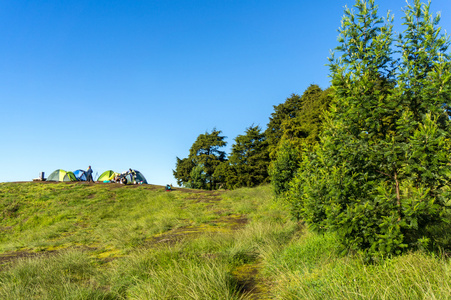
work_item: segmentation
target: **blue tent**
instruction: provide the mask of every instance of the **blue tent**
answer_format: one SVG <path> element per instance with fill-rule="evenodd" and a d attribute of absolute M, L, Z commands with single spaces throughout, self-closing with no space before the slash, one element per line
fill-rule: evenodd
<path fill-rule="evenodd" d="M 129 184 L 133 184 L 133 183 L 137 184 L 139 183 L 148 184 L 146 179 L 142 173 L 136 170 L 133 170 L 134 174 L 133 178 L 131 174 L 127 174 L 125 177 L 126 179 L 126 183 Z"/>
<path fill-rule="evenodd" d="M 78 169 L 80 170 L 77 170 L 73 172 L 78 181 L 86 181 L 87 179 L 86 172 L 84 170 Z"/>

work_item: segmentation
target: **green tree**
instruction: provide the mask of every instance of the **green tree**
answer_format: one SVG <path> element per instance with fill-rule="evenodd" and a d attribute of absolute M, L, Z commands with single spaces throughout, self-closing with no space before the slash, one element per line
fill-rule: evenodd
<path fill-rule="evenodd" d="M 188 183 L 185 187 L 196 189 L 206 189 L 208 181 L 204 166 L 202 165 L 197 165 L 191 170 L 190 174 L 190 178 Z"/>
<path fill-rule="evenodd" d="M 307 150 L 319 142 L 319 136 L 322 131 L 322 124 L 324 120 L 324 114 L 328 111 L 331 100 L 331 88 L 323 91 L 319 86 L 311 84 L 304 92 L 297 104 L 300 105 L 292 115 L 292 117 L 287 117 L 283 119 L 280 125 L 281 135 L 277 147 L 273 152 L 273 158 L 269 170 L 272 187 L 277 197 L 284 197 L 289 189 L 289 184 L 297 172 L 301 159 L 302 151 L 311 151 Z"/>
<path fill-rule="evenodd" d="M 277 197 L 283 198 L 289 189 L 291 180 L 293 179 L 297 172 L 299 168 L 299 164 L 301 160 L 301 151 L 298 146 L 288 140 L 284 140 L 282 144 L 277 152 L 276 158 L 272 161 L 271 166 L 269 169 L 269 173 L 271 181 L 272 188 L 274 193 Z"/>
<path fill-rule="evenodd" d="M 449 43 L 447 37 L 439 34 L 438 17 L 433 18 L 429 12 L 429 6 L 415 0 L 413 5 L 407 5 L 403 24 L 408 28 L 397 38 L 397 48 L 402 57 L 399 61 L 394 58 L 392 22 L 393 18 L 387 14 L 387 19 L 379 18 L 374 0 L 356 0 L 356 12 L 346 8 L 340 29 L 339 44 L 335 51 L 341 54 L 338 59 L 330 58 L 330 66 L 334 98 L 323 136 L 317 150 L 304 158 L 300 172 L 292 184 L 291 199 L 297 213 L 316 229 L 330 228 L 337 231 L 344 246 L 351 249 L 364 251 L 370 255 L 400 253 L 407 248 L 424 247 L 431 241 L 428 230 L 434 225 L 443 221 L 442 217 L 449 195 L 450 165 L 449 161 L 450 145 L 449 119 L 447 115 L 450 93 L 450 60 L 447 51 Z"/>
<path fill-rule="evenodd" d="M 274 111 L 271 115 L 270 120 L 265 131 L 265 135 L 267 138 L 271 161 L 276 158 L 278 150 L 285 140 L 289 140 L 296 145 L 316 143 L 319 139 L 319 135 L 321 131 L 324 113 L 328 110 L 331 99 L 331 89 L 322 90 L 318 85 L 312 84 L 303 92 L 302 96 L 293 94 L 282 103 L 274 107 Z"/>
<path fill-rule="evenodd" d="M 312 84 L 306 89 L 301 97 L 301 106 L 293 118 L 288 118 L 282 121 L 281 128 L 282 133 L 280 141 L 288 140 L 299 147 L 306 145 L 313 145 L 319 141 L 319 136 L 322 130 L 322 123 L 324 119 L 324 115 L 328 110 L 331 100 L 331 88 L 323 91 L 319 86 Z M 279 145 L 283 144 L 279 141 Z"/>
<path fill-rule="evenodd" d="M 213 175 L 217 166 L 226 160 L 226 153 L 220 149 L 228 144 L 224 140 L 226 136 L 221 136 L 221 131 L 215 129 L 210 133 L 200 134 L 190 149 L 188 158 L 182 159 L 177 158 L 176 169 L 173 173 L 178 183 L 187 187 L 195 188 L 212 189 L 216 189 L 215 179 Z"/>
<path fill-rule="evenodd" d="M 218 188 L 223 189 L 233 189 L 238 186 L 239 186 L 239 179 L 237 175 L 236 170 L 230 163 L 228 159 L 217 166 L 213 175 L 214 178 Z"/>
<path fill-rule="evenodd" d="M 270 120 L 264 133 L 266 138 L 268 142 L 268 149 L 271 160 L 275 158 L 280 141 L 283 135 L 282 123 L 287 120 L 292 119 L 296 117 L 297 113 L 302 107 L 302 100 L 300 96 L 296 94 L 292 94 L 291 97 L 287 98 L 285 102 L 273 107 L 274 107 L 274 111 L 271 115 Z"/>
<path fill-rule="evenodd" d="M 176 157 L 176 170 L 173 170 L 173 174 L 176 179 L 179 186 L 187 186 L 191 179 L 191 172 L 195 166 L 195 165 L 191 159 L 189 158 L 180 159 L 179 157 Z"/>
<path fill-rule="evenodd" d="M 232 179 L 234 188 L 243 186 L 252 187 L 259 185 L 267 181 L 268 177 L 268 167 L 269 163 L 268 144 L 264 134 L 259 126 L 250 126 L 246 131 L 244 135 L 240 135 L 235 138 L 235 144 L 233 144 L 231 154 L 229 158 L 229 162 L 233 170 L 236 177 Z"/>

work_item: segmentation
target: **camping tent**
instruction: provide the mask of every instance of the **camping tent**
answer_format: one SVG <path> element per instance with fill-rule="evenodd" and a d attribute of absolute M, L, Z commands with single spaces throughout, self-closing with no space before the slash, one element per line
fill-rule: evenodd
<path fill-rule="evenodd" d="M 77 181 L 76 177 L 75 177 L 74 173 L 70 172 L 71 171 L 66 171 L 59 169 L 57 169 L 48 176 L 47 181 Z"/>
<path fill-rule="evenodd" d="M 109 181 L 113 180 L 116 175 L 118 175 L 119 174 L 111 170 L 107 170 L 101 174 L 97 180 L 97 181 L 101 181 L 101 182 L 105 181 Z"/>
<path fill-rule="evenodd" d="M 80 170 L 77 170 L 73 172 L 75 176 L 78 181 L 86 181 L 87 179 L 86 172 L 84 170 L 78 169 Z"/>
<path fill-rule="evenodd" d="M 135 181 L 136 183 L 140 183 L 147 184 L 147 180 L 146 179 L 142 173 L 136 170 L 132 170 L 135 172 Z M 131 177 L 131 174 L 127 174 L 125 178 L 127 179 L 127 183 L 130 184 L 134 183 Z"/>

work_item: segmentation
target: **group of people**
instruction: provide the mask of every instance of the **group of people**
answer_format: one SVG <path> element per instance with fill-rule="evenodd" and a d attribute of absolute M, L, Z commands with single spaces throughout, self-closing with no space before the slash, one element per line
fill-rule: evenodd
<path fill-rule="evenodd" d="M 121 173 L 123 174 L 118 174 L 110 181 L 118 183 L 122 183 L 126 184 L 127 182 L 126 176 L 129 175 L 132 182 L 132 183 L 136 183 L 136 172 L 130 168 L 128 171 Z"/>
<path fill-rule="evenodd" d="M 123 181 L 123 177 L 124 179 L 126 175 L 130 175 L 131 178 L 133 182 L 135 181 L 136 177 L 136 172 L 130 168 L 128 171 L 121 174 L 116 175 L 114 179 L 112 181 L 120 183 L 124 182 Z M 86 181 L 89 182 L 93 182 L 94 184 L 93 175 L 92 177 L 93 171 L 90 165 L 86 172 Z"/>
<path fill-rule="evenodd" d="M 117 174 L 111 181 L 111 182 L 122 183 L 126 184 L 127 180 L 126 176 L 130 174 L 130 179 L 132 183 L 137 183 L 136 181 L 137 175 L 136 177 L 136 172 L 130 168 L 128 171 L 124 172 L 121 174 Z M 94 184 L 93 175 L 93 171 L 91 167 L 92 166 L 89 166 L 85 174 L 86 174 L 86 181 L 89 182 L 93 182 Z M 166 191 L 171 191 L 172 189 L 172 183 L 171 185 L 167 184 L 165 188 Z"/>

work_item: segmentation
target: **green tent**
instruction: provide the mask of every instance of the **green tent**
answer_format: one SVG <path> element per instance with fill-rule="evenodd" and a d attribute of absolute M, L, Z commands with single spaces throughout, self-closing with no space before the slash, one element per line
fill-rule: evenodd
<path fill-rule="evenodd" d="M 61 170 L 62 169 L 57 169 L 48 176 L 47 181 L 62 181 L 66 182 L 73 181 L 77 181 L 77 180 L 73 172 Z"/>
<path fill-rule="evenodd" d="M 109 181 L 113 180 L 118 173 L 115 172 L 111 170 L 107 170 L 101 174 L 97 180 L 97 181 L 101 181 L 101 182 L 105 181 Z"/>
<path fill-rule="evenodd" d="M 121 174 L 121 183 L 126 184 L 147 184 L 147 180 L 146 179 L 142 173 L 136 170 L 133 170 L 134 175 L 132 176 L 129 171 L 125 172 Z"/>
<path fill-rule="evenodd" d="M 146 179 L 142 173 L 136 170 L 132 170 L 135 172 L 134 179 L 133 181 L 130 174 L 126 176 L 128 185 L 129 184 L 134 183 L 140 183 L 147 184 L 147 180 Z"/>

